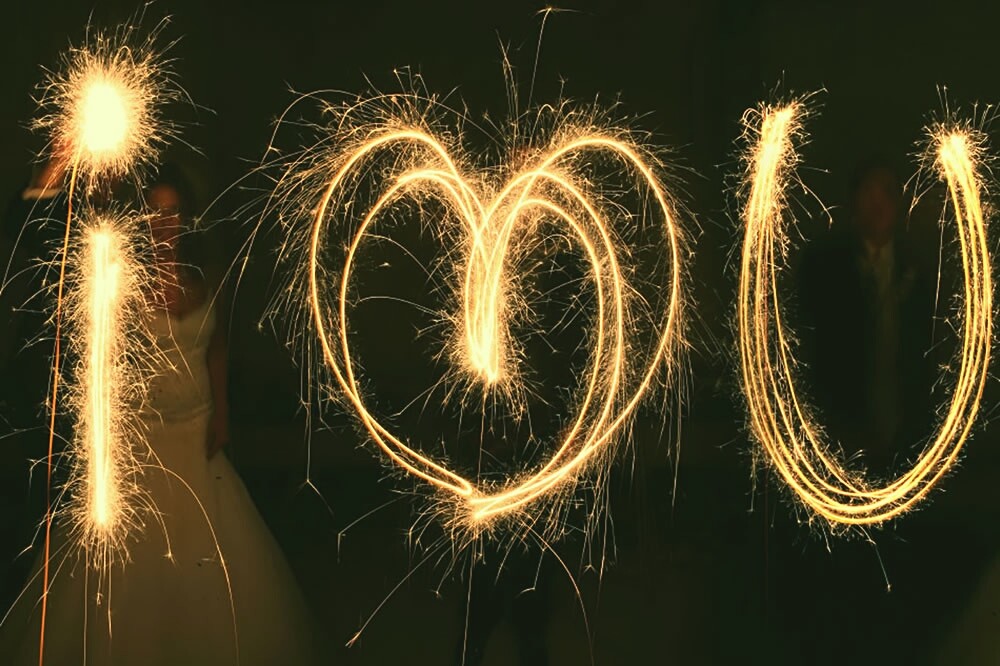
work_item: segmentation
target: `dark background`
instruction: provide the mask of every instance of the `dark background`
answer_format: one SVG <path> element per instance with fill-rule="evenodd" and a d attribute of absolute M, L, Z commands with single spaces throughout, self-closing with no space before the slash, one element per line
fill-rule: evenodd
<path fill-rule="evenodd" d="M 1000 89 L 994 42 L 1000 6 L 990 3 L 679 2 L 587 3 L 549 17 L 538 63 L 534 100 L 614 98 L 664 145 L 674 148 L 685 173 L 686 202 L 701 226 L 691 268 L 700 327 L 693 360 L 694 380 L 676 469 L 659 414 L 644 412 L 635 434 L 640 466 L 616 478 L 611 491 L 617 549 L 603 576 L 573 569 L 587 612 L 586 622 L 568 579 L 562 574 L 551 590 L 552 620 L 548 638 L 554 664 L 727 663 L 927 663 L 975 597 L 998 546 L 995 436 L 988 427 L 977 432 L 962 466 L 921 510 L 871 534 L 878 549 L 861 538 L 829 537 L 799 520 L 782 490 L 764 475 L 754 481 L 736 388 L 728 320 L 736 293 L 730 256 L 738 237 L 732 181 L 742 111 L 779 93 L 824 90 L 809 126 L 805 179 L 827 205 L 844 205 L 851 168 L 870 154 L 887 155 L 905 176 L 912 173 L 914 148 L 931 113 L 941 110 L 940 85 L 953 105 L 995 101 Z M 409 503 L 362 440 L 342 413 L 328 413 L 328 427 L 312 435 L 312 489 L 305 487 L 307 425 L 299 407 L 300 373 L 274 333 L 256 326 L 268 302 L 274 235 L 261 239 L 236 299 L 231 336 L 233 446 L 229 452 L 291 561 L 337 663 L 447 663 L 456 639 L 464 588 L 439 570 L 421 569 L 387 602 L 352 649 L 341 647 L 421 556 L 405 538 L 413 519 Z M 179 79 L 202 110 L 179 108 L 184 139 L 202 152 L 169 151 L 196 176 L 205 202 L 248 173 L 264 152 L 275 117 L 302 90 L 394 88 L 393 67 L 412 66 L 438 93 L 454 89 L 473 114 L 507 114 L 500 44 L 508 45 L 523 95 L 531 75 L 540 18 L 537 3 L 219 2 L 177 0 L 152 6 L 149 16 L 173 15 L 165 37 L 183 37 L 171 52 Z M 133 2 L 9 4 L 2 12 L 0 179 L 12 197 L 27 179 L 32 159 L 44 142 L 25 127 L 35 112 L 32 88 L 70 42 L 80 43 L 88 20 L 105 27 L 134 15 Z M 30 537 L 26 451 L 1 449 L 0 562 L 12 562 L 5 590 L 15 591 L 26 568 L 14 557 Z M 256 194 L 236 189 L 224 195 L 206 216 L 224 221 Z M 249 231 L 248 221 L 219 223 L 215 242 L 234 251 Z M 487 664 L 513 663 L 510 628 L 499 628 Z M 801 220 L 806 236 L 821 233 L 827 220 L 820 215 Z M 341 534 L 355 520 L 392 499 L 393 504 Z"/>

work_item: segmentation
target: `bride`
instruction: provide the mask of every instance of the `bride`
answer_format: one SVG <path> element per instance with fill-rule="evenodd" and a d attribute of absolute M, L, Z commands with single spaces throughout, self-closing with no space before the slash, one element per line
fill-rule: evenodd
<path fill-rule="evenodd" d="M 312 639 L 300 593 L 280 550 L 222 449 L 228 442 L 225 329 L 218 320 L 212 294 L 203 277 L 185 263 L 181 243 L 186 194 L 184 180 L 161 176 L 146 197 L 158 216 L 150 223 L 158 267 L 164 274 L 151 291 L 150 331 L 157 343 L 158 367 L 149 382 L 147 396 L 138 412 L 156 468 L 145 472 L 141 482 L 157 514 L 145 518 L 139 534 L 128 546 L 128 561 L 114 566 L 97 590 L 97 575 L 78 556 L 58 557 L 67 543 L 67 526 L 54 525 L 45 644 L 45 664 L 101 666 L 163 666 L 312 664 Z M 4 624 L 0 663 L 38 664 L 42 576 L 35 575 Z"/>

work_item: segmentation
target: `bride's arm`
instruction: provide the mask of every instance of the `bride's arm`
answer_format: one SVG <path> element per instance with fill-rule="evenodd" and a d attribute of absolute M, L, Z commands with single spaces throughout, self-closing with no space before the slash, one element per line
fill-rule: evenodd
<path fill-rule="evenodd" d="M 228 401 L 227 340 L 226 336 L 227 322 L 221 314 L 224 310 L 219 298 L 216 303 L 217 321 L 207 351 L 207 360 L 212 397 L 214 409 L 209 426 L 208 438 L 206 444 L 208 457 L 211 458 L 229 443 Z"/>

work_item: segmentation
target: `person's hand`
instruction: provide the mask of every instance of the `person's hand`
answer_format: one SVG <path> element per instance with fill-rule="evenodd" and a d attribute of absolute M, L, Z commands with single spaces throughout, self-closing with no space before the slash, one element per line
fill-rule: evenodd
<path fill-rule="evenodd" d="M 215 410 L 209 421 L 206 442 L 206 450 L 207 458 L 211 459 L 229 443 L 229 427 L 227 415 L 225 410 Z"/>
<path fill-rule="evenodd" d="M 71 152 L 68 146 L 58 146 L 53 148 L 51 156 L 38 171 L 31 184 L 31 188 L 42 190 L 57 190 L 62 187 L 71 157 Z"/>

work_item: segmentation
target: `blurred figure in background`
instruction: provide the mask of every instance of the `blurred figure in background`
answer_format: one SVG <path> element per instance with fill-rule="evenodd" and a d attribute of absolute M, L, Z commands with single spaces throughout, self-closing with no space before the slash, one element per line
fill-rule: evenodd
<path fill-rule="evenodd" d="M 932 344 L 935 284 L 917 260 L 905 229 L 903 188 L 893 169 L 883 160 L 871 160 L 861 165 L 851 183 L 850 220 L 844 229 L 833 231 L 807 251 L 802 269 L 801 312 L 805 322 L 802 335 L 812 373 L 813 395 L 832 438 L 844 445 L 848 452 L 863 451 L 868 466 L 876 472 L 887 473 L 909 447 L 921 444 L 931 432 L 933 367 L 926 355 Z"/>

